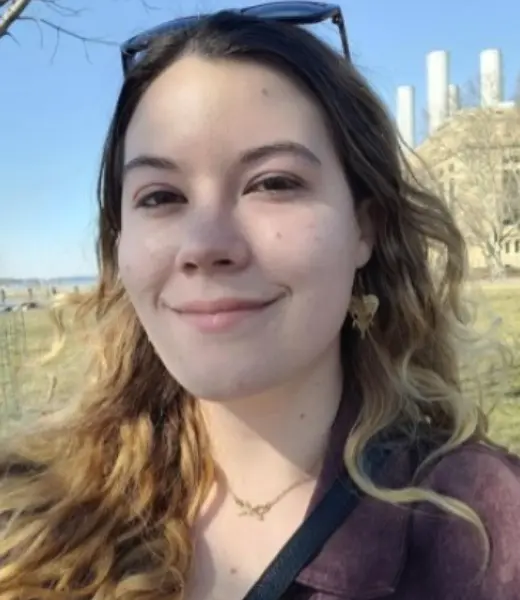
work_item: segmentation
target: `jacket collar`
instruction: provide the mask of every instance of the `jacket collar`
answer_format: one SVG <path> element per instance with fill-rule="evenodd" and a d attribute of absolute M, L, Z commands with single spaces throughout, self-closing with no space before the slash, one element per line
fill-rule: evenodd
<path fill-rule="evenodd" d="M 394 506 L 365 496 L 353 512 L 328 541 L 320 553 L 298 576 L 297 582 L 325 594 L 356 599 L 372 599 L 390 594 L 395 590 L 406 560 L 406 542 L 412 509 L 405 506 Z M 346 437 L 354 422 L 355 411 L 343 400 L 331 432 L 330 445 L 309 510 L 313 509 L 329 488 L 341 469 L 343 453 Z M 411 464 L 409 452 L 404 449 L 394 451 L 388 459 L 377 479 L 377 483 L 386 487 L 397 488 L 407 484 L 411 477 Z"/>

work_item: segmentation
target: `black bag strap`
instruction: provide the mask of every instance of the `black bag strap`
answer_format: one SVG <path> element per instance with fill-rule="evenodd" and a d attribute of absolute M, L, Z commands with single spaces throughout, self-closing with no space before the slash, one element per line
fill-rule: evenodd
<path fill-rule="evenodd" d="M 340 475 L 323 498 L 300 527 L 293 535 L 246 595 L 244 600 L 279 600 L 291 585 L 303 568 L 315 558 L 326 542 L 357 506 L 363 494 L 355 485 L 344 468 Z M 377 445 L 367 451 L 367 466 L 372 476 L 380 470 L 390 453 L 387 448 Z"/>

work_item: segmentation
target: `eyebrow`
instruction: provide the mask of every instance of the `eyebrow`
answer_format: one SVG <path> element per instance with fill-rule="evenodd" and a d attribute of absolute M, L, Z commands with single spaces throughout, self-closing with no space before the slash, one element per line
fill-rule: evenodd
<path fill-rule="evenodd" d="M 150 168 L 158 170 L 174 171 L 179 169 L 178 165 L 173 160 L 163 157 L 153 155 L 143 154 L 137 156 L 126 163 L 123 168 L 123 177 L 132 171 L 142 168 Z"/>
<path fill-rule="evenodd" d="M 307 146 L 293 141 L 281 141 L 249 149 L 243 153 L 239 161 L 243 164 L 250 164 L 264 159 L 274 155 L 285 154 L 291 154 L 297 156 L 317 165 L 321 165 L 321 162 L 317 155 L 312 152 Z"/>
<path fill-rule="evenodd" d="M 245 165 L 249 165 L 268 158 L 275 155 L 286 154 L 291 154 L 302 158 L 315 165 L 322 165 L 321 160 L 306 146 L 297 142 L 287 141 L 282 141 L 264 145 L 246 150 L 241 156 L 239 162 Z M 133 158 L 126 163 L 123 168 L 123 176 L 127 175 L 130 171 L 140 168 L 150 168 L 158 170 L 173 171 L 179 171 L 179 165 L 173 160 L 169 158 L 154 155 L 142 154 Z"/>

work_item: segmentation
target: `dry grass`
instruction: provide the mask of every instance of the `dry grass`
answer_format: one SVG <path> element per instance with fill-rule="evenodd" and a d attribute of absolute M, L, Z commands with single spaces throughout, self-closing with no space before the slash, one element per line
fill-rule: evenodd
<path fill-rule="evenodd" d="M 3 402 L 3 423 L 9 422 L 9 418 L 26 416 L 50 409 L 55 405 L 72 401 L 81 391 L 88 348 L 73 334 L 71 341 L 57 359 L 44 366 L 38 364 L 39 359 L 51 348 L 54 335 L 52 322 L 46 310 L 36 310 L 24 313 L 25 327 L 25 352 L 22 343 L 18 345 L 18 349 L 10 358 L 10 376 L 16 383 L 17 402 L 7 402 L 2 396 L 2 372 L 5 381 L 6 369 L 0 369 L 0 398 Z M 491 410 L 491 432 L 497 441 L 520 451 L 520 303 L 520 284 L 506 283 L 502 286 L 498 284 L 475 286 L 471 294 L 479 306 L 478 321 L 483 327 L 493 322 L 504 335 L 511 350 L 510 363 L 505 365 L 495 361 L 483 361 L 481 368 L 472 365 L 467 371 L 467 380 L 473 384 L 480 378 L 482 385 L 482 393 L 485 404 Z M 0 315 L 0 337 L 8 320 L 14 316 Z M 0 366 L 8 364 L 5 355 L 0 357 Z M 0 356 L 3 349 L 0 344 Z"/>
<path fill-rule="evenodd" d="M 520 302 L 520 286 L 519 282 L 478 286 L 474 290 L 473 296 L 479 307 L 479 321 L 485 328 L 488 324 L 495 323 L 497 337 L 506 343 L 510 353 L 505 364 L 495 360 L 489 365 L 484 364 L 479 373 L 477 367 L 469 370 L 469 376 L 475 378 L 480 374 L 482 383 L 482 397 L 484 404 L 490 411 L 490 427 L 491 435 L 496 441 L 520 452 Z"/>
<path fill-rule="evenodd" d="M 20 336 L 24 334 L 24 341 L 8 349 L 10 355 L 6 356 L 5 348 L 0 348 L 0 352 L 4 349 L 4 359 L 0 358 L 3 363 L 8 365 L 11 384 L 10 388 L 16 392 L 16 398 L 0 397 L 3 402 L 3 416 L 17 418 L 48 411 L 57 405 L 61 405 L 74 398 L 80 393 L 86 365 L 87 352 L 77 335 L 72 332 L 67 343 L 57 357 L 46 363 L 42 361 L 50 353 L 57 338 L 55 327 L 46 308 L 19 313 L 9 313 L 0 315 L 0 334 L 6 322 L 15 318 L 19 321 L 23 319 L 24 327 L 16 326 Z M 4 372 L 4 382 L 6 377 Z"/>

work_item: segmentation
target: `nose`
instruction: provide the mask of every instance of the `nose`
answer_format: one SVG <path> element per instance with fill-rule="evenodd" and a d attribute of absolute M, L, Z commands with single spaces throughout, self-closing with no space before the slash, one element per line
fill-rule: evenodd
<path fill-rule="evenodd" d="M 251 253 L 249 244 L 236 220 L 232 214 L 216 214 L 212 211 L 207 214 L 198 214 L 193 216 L 189 223 L 184 223 L 181 241 L 176 260 L 178 269 L 188 274 L 199 272 L 210 274 L 217 272 L 231 272 L 240 270 L 246 267 L 250 260 Z"/>

